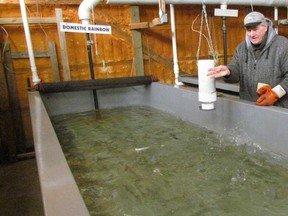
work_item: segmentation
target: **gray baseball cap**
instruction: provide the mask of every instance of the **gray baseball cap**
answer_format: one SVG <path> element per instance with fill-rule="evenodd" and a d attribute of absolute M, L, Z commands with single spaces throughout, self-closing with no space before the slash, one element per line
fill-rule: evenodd
<path fill-rule="evenodd" d="M 256 26 L 262 23 L 266 22 L 266 20 L 263 14 L 259 12 L 252 12 L 248 14 L 244 19 L 244 27 L 255 26 Z"/>

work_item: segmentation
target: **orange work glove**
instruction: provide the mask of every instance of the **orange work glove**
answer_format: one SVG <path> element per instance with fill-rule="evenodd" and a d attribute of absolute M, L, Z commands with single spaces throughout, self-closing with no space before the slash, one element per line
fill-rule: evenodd
<path fill-rule="evenodd" d="M 274 104 L 279 98 L 277 94 L 272 90 L 266 90 L 266 92 L 259 97 L 256 102 L 256 105 L 263 106 L 269 106 L 274 105 Z"/>
<path fill-rule="evenodd" d="M 261 87 L 262 88 L 257 89 L 257 92 L 260 96 L 264 94 L 268 91 L 272 90 L 272 87 L 269 85 L 265 85 Z"/>

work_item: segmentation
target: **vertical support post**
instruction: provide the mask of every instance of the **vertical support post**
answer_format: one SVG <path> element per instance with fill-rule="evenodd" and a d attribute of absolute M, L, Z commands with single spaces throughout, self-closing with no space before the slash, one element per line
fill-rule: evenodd
<path fill-rule="evenodd" d="M 2 88 L 1 87 L 0 96 L 0 150 L 0 162 L 8 161 L 12 161 L 16 159 L 16 138 L 15 131 L 13 128 L 13 124 L 10 106 L 9 92 L 8 85 L 4 68 L 4 66 L 6 62 L 1 61 L 0 69 L 0 84 Z M 0 57 L 2 61 L 3 58 L 2 54 L 4 54 L 4 52 L 2 52 L 2 48 L 1 46 L 0 53 Z"/>
<path fill-rule="evenodd" d="M 226 16 L 223 16 L 222 19 L 223 24 L 222 22 L 223 39 L 223 43 L 224 55 L 224 65 L 227 65 L 227 36 L 226 21 Z"/>
<path fill-rule="evenodd" d="M 141 31 L 139 30 L 132 30 L 132 36 L 134 52 L 134 60 L 136 72 L 136 76 L 144 76 L 144 70 L 143 55 L 142 40 Z M 140 22 L 139 7 L 137 6 L 131 6 L 131 19 L 132 23 L 138 23 Z"/>
<path fill-rule="evenodd" d="M 61 54 L 63 70 L 64 81 L 69 81 L 71 80 L 69 63 L 68 58 L 66 41 L 65 34 L 65 32 L 61 32 L 60 27 L 60 22 L 62 22 L 63 21 L 62 10 L 61 8 L 56 8 L 55 10 L 57 23 L 58 33 L 60 45 Z"/>
<path fill-rule="evenodd" d="M 17 153 L 21 153 L 26 152 L 26 140 L 25 138 L 22 118 L 21 109 L 15 82 L 15 75 L 14 73 L 12 60 L 10 48 L 9 43 L 6 47 L 4 58 L 5 64 L 6 66 L 4 70 L 5 72 L 5 79 L 7 83 L 6 84 L 8 93 L 9 109 L 7 112 L 9 112 L 8 116 L 11 116 L 11 122 L 7 123 L 11 126 L 6 125 L 10 128 L 7 129 L 12 131 L 9 134 L 14 133 L 15 137 L 15 142 L 16 142 L 14 147 L 10 145 L 14 145 L 9 143 L 9 152 L 13 155 L 17 152 Z"/>
<path fill-rule="evenodd" d="M 275 20 L 277 24 L 278 22 L 278 7 L 274 7 L 274 22 Z M 278 35 L 278 24 L 275 29 L 275 30 Z"/>
<path fill-rule="evenodd" d="M 59 72 L 57 56 L 56 51 L 55 45 L 54 41 L 50 41 L 48 42 L 49 48 L 49 52 L 48 50 L 50 58 L 50 59 L 52 70 L 52 78 L 54 82 L 59 82 L 60 80 L 60 76 Z"/>

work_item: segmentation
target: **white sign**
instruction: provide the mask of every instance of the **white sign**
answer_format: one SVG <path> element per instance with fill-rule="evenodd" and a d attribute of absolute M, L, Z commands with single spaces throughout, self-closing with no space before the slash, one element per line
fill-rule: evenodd
<path fill-rule="evenodd" d="M 110 34 L 112 33 L 111 26 L 101 25 L 84 25 L 76 23 L 70 23 L 60 22 L 60 30 L 63 32 L 70 32 L 83 33 L 87 33 L 104 34 Z"/>
<path fill-rule="evenodd" d="M 215 8 L 214 11 L 214 16 L 230 17 L 238 17 L 238 10 L 228 9 L 221 9 Z"/>

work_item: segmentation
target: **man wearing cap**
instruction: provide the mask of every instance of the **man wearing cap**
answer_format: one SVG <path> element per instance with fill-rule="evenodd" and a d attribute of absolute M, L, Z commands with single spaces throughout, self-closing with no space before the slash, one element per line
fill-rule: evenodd
<path fill-rule="evenodd" d="M 232 83 L 236 82 L 240 82 L 240 90 L 239 94 L 241 99 L 257 102 L 256 105 L 263 106 L 268 106 L 275 105 L 288 108 L 288 39 L 282 36 L 276 34 L 275 30 L 272 27 L 272 21 L 259 12 L 251 12 L 244 18 L 244 26 L 246 30 L 246 41 L 239 44 L 237 48 L 231 63 L 228 66 L 222 65 L 209 69 L 208 76 L 215 78 L 223 77 L 224 81 Z"/>

